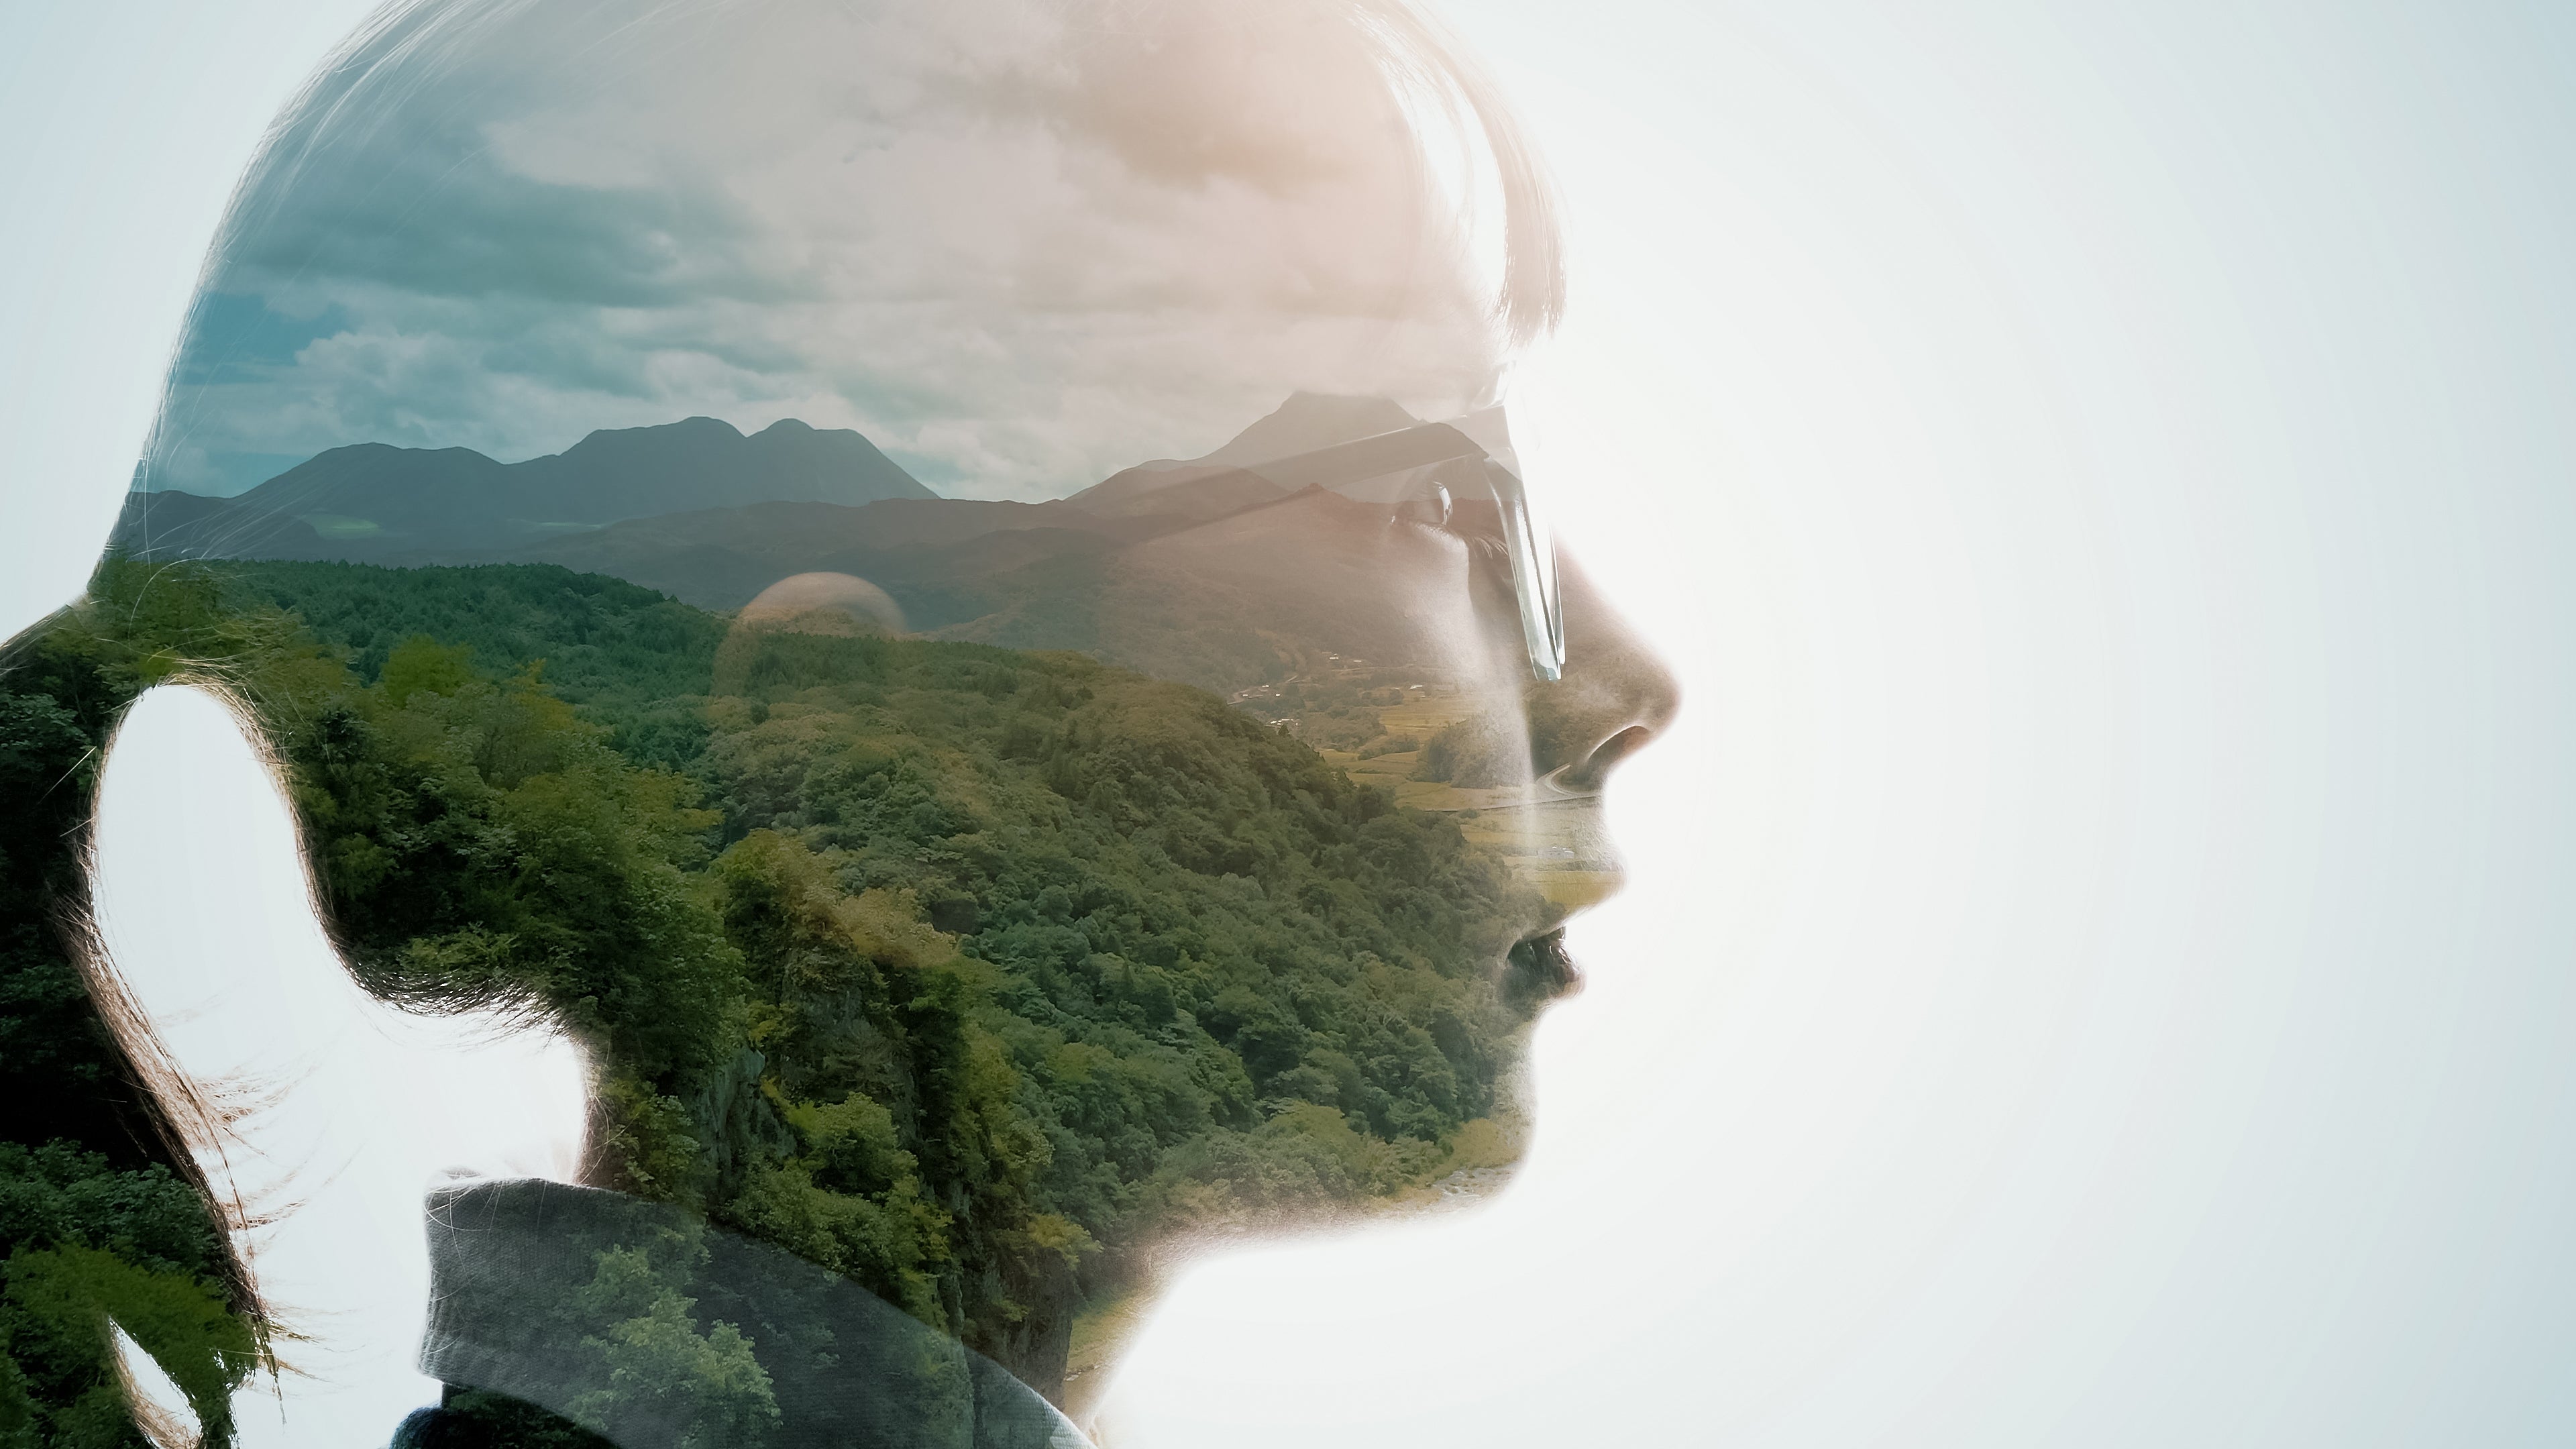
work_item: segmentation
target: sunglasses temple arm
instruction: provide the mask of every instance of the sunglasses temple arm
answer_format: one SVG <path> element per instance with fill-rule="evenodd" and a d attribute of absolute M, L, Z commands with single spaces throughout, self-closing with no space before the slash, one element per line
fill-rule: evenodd
<path fill-rule="evenodd" d="M 1562 612 L 1553 542 L 1543 520 L 1536 515 L 1521 479 L 1505 465 L 1489 458 L 1483 465 L 1498 509 L 1528 654 L 1533 671 L 1543 683 L 1560 680 L 1565 660 Z"/>

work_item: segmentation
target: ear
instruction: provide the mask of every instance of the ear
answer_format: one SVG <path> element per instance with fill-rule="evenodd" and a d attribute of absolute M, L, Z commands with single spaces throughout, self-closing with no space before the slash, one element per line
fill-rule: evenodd
<path fill-rule="evenodd" d="M 437 1386 L 414 1370 L 429 1283 L 421 1206 L 426 1189 L 452 1175 L 572 1177 L 580 1159 L 588 1068 L 569 1039 L 469 1014 L 426 1018 L 372 1000 L 351 978 L 317 916 L 292 814 L 267 762 L 231 706 L 208 690 L 172 685 L 142 695 L 115 736 L 99 790 L 92 897 L 100 958 L 91 965 L 103 1009 L 188 1143 L 275 1334 L 281 1375 L 245 1391 L 235 1416 L 254 1438 L 283 1412 L 294 1437 L 384 1443 L 406 1411 L 434 1400 Z"/>

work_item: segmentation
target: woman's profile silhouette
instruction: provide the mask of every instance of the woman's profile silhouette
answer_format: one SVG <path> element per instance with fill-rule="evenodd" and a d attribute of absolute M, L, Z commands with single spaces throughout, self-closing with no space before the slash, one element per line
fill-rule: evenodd
<path fill-rule="evenodd" d="M 382 1430 L 406 1444 L 1063 1444 L 1170 1265 L 1204 1244 L 1395 1209 L 1499 1181 L 1522 1140 L 1518 1048 L 1536 1011 L 1577 984 L 1563 923 L 1618 884 L 1597 808 L 1605 775 L 1670 720 L 1671 680 L 1551 539 L 1545 505 L 1599 479 L 1531 476 L 1512 440 L 1511 367 L 1557 320 L 1562 266 L 1546 180 L 1491 86 L 1434 24 L 1395 0 L 979 0 L 958 4 L 439 0 L 389 9 L 334 57 L 270 135 L 220 234 L 144 470 L 88 599 L 13 642 L 0 677 L 13 941 L 106 1032 L 42 1113 L 59 1190 L 141 1173 L 208 1228 L 50 1247 L 62 1346 L 11 1390 L 46 1433 L 134 1400 L 157 1438 L 225 1434 L 242 1385 L 389 1371 L 386 1403 L 408 1393 L 410 1342 L 331 1363 L 349 1322 L 264 1283 L 304 1174 L 258 1135 L 371 1060 L 287 1051 L 291 1013 L 186 941 L 84 916 L 91 787 L 119 719 L 156 686 L 193 684 L 234 710 L 281 784 L 333 966 L 351 1041 L 420 1020 L 498 1024 L 576 1067 L 578 1111 L 548 1118 L 533 1085 L 510 1153 L 461 1152 L 403 1187 L 425 1246 L 428 1294 L 390 1264 L 333 1290 L 407 1304 L 442 1401 Z"/>

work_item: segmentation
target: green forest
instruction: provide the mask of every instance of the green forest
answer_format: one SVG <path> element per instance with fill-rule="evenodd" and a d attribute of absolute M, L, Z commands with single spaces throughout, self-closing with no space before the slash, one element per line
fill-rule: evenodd
<path fill-rule="evenodd" d="M 14 1107 L 0 1143 L 0 1444 L 135 1445 L 107 1353 L 110 1319 L 155 1357 L 220 1434 L 224 1392 L 256 1363 L 261 1339 L 217 1235 L 91 1007 L 65 943 L 82 898 L 76 862 L 105 739 L 139 691 L 175 678 L 219 683 L 256 712 L 283 762 L 333 926 L 371 990 L 423 1010 L 512 1003 L 540 1006 L 588 1043 L 604 1068 L 591 1175 L 823 1264 L 1056 1394 L 1074 1320 L 1149 1275 L 1155 1242 L 1390 1199 L 1492 1149 L 1516 1037 L 1536 1004 L 1494 971 L 1550 909 L 1446 816 L 1404 808 L 1218 696 L 1071 655 L 889 637 L 851 627 L 741 626 L 631 584 L 543 565 L 404 569 L 321 563 L 148 564 L 110 559 L 85 602 L 18 640 L 0 669 L 0 1071 Z"/>

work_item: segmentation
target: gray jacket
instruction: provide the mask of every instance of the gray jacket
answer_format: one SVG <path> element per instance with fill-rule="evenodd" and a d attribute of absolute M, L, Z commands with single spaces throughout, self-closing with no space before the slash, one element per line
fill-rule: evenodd
<path fill-rule="evenodd" d="M 427 1202 L 433 1297 L 420 1367 L 443 1381 L 528 1400 L 631 1449 L 1086 1449 L 1087 1441 L 1060 1412 L 1002 1368 L 853 1283 L 790 1254 L 707 1226 L 680 1209 L 594 1189 L 529 1179 L 476 1183 L 433 1190 Z"/>

